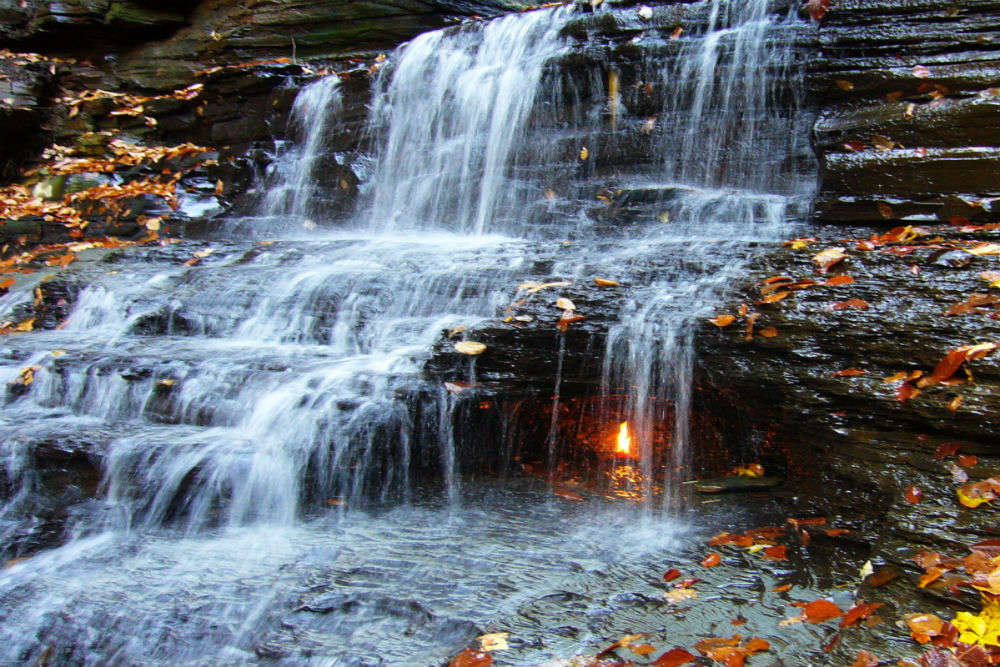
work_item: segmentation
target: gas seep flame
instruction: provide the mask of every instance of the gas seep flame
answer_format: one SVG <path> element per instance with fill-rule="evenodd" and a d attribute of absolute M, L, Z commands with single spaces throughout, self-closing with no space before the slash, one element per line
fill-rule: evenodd
<path fill-rule="evenodd" d="M 631 448 L 632 440 L 630 436 L 627 421 L 621 423 L 618 431 L 617 440 L 616 452 L 620 454 L 627 455 L 631 455 Z"/>

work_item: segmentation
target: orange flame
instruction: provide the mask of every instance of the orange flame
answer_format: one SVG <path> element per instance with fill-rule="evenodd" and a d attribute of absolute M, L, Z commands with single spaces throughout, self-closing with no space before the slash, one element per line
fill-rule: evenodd
<path fill-rule="evenodd" d="M 631 452 L 631 446 L 632 440 L 629 434 L 628 423 L 623 421 L 620 425 L 617 437 L 617 445 L 616 452 L 620 454 L 629 455 Z"/>

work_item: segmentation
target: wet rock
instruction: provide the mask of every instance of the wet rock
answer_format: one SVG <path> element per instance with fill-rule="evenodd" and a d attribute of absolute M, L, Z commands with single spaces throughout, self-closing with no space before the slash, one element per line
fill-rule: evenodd
<path fill-rule="evenodd" d="M 826 490 L 815 490 L 826 512 L 839 512 L 858 521 L 879 538 L 878 547 L 890 551 L 912 549 L 915 543 L 955 545 L 997 535 L 998 508 L 983 506 L 974 511 L 960 506 L 955 495 L 954 455 L 936 456 L 942 443 L 957 442 L 962 453 L 975 453 L 980 461 L 967 471 L 971 478 L 989 477 L 1000 465 L 992 415 L 1000 408 L 1000 363 L 993 355 L 968 364 L 972 379 L 955 386 L 932 384 L 905 401 L 899 393 L 903 379 L 885 380 L 899 373 L 929 373 L 951 348 L 1000 337 L 1000 323 L 985 309 L 960 315 L 945 315 L 946 309 L 985 289 L 976 260 L 964 267 L 939 264 L 940 251 L 930 247 L 893 254 L 889 252 L 848 250 L 848 257 L 835 271 L 854 277 L 854 284 L 809 287 L 773 304 L 761 304 L 760 282 L 776 274 L 824 281 L 810 257 L 824 247 L 844 244 L 845 229 L 830 229 L 819 243 L 797 251 L 778 247 L 759 262 L 740 284 L 729 309 L 734 313 L 739 303 L 758 303 L 757 334 L 747 341 L 742 332 L 702 324 L 698 339 L 700 369 L 706 382 L 725 391 L 757 418 L 776 425 L 776 438 L 813 455 L 807 473 L 827 480 Z M 920 506 L 907 502 L 903 494 L 911 483 L 925 491 Z M 952 232 L 967 241 L 992 239 L 992 231 L 968 235 Z M 836 306 L 853 298 L 865 301 L 863 309 Z M 928 231 L 948 236 L 950 228 L 940 225 Z M 759 333 L 762 327 L 774 327 L 776 334 L 767 338 Z M 871 229 L 854 229 L 850 233 L 863 239 Z"/>
<path fill-rule="evenodd" d="M 933 215 L 948 219 L 947 203 L 956 197 L 974 201 L 994 197 L 1000 190 L 997 174 L 998 128 L 1000 65 L 996 27 L 1000 6 L 994 1 L 977 2 L 974 6 L 888 0 L 873 4 L 857 1 L 840 3 L 825 16 L 817 32 L 821 55 L 810 62 L 809 84 L 822 110 L 814 128 L 814 143 L 822 165 L 816 219 L 828 223 L 912 219 L 916 216 Z"/>

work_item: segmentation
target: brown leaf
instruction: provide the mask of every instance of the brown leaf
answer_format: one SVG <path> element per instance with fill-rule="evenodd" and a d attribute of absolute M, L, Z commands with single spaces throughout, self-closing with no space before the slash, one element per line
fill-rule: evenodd
<path fill-rule="evenodd" d="M 904 402 L 913 398 L 920 394 L 921 391 L 908 382 L 905 382 L 897 388 L 896 395 L 897 401 Z"/>
<path fill-rule="evenodd" d="M 832 286 L 843 285 L 851 284 L 855 282 L 851 276 L 844 274 L 840 275 L 834 276 L 825 281 L 824 284 Z"/>
<path fill-rule="evenodd" d="M 907 501 L 914 504 L 920 503 L 923 497 L 923 491 L 919 488 L 911 484 L 906 490 L 904 496 Z"/>
<path fill-rule="evenodd" d="M 767 559 L 772 560 L 787 560 L 787 547 L 783 545 L 778 545 L 765 548 L 762 552 Z"/>
<path fill-rule="evenodd" d="M 873 587 L 879 587 L 883 586 L 899 577 L 900 573 L 898 569 L 892 566 L 882 566 L 872 574 L 864 578 L 864 583 Z"/>
<path fill-rule="evenodd" d="M 772 338 L 778 336 L 778 330 L 772 326 L 768 326 L 760 329 L 759 334 L 766 338 Z"/>
<path fill-rule="evenodd" d="M 854 89 L 854 84 L 849 81 L 837 79 L 834 82 L 838 88 L 844 91 L 850 91 Z"/>
<path fill-rule="evenodd" d="M 960 455 L 958 458 L 958 464 L 964 467 L 972 467 L 978 464 L 978 457 L 974 455 Z"/>
<path fill-rule="evenodd" d="M 945 570 L 938 567 L 930 567 L 924 574 L 920 576 L 918 583 L 918 588 L 924 588 L 941 577 Z"/>
<path fill-rule="evenodd" d="M 832 377 L 848 377 L 862 375 L 868 373 L 865 370 L 851 367 L 847 369 L 839 370 L 832 373 Z"/>

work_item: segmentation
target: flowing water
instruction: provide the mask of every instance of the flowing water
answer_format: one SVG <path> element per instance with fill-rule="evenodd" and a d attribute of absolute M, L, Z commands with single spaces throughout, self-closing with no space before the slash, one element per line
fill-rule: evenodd
<path fill-rule="evenodd" d="M 681 521 L 661 513 L 643 517 L 612 503 L 554 504 L 543 483 L 514 476 L 506 485 L 463 468 L 471 435 L 457 430 L 458 400 L 423 377 L 424 365 L 445 331 L 493 322 L 528 275 L 582 281 L 599 274 L 633 286 L 605 340 L 603 391 L 629 395 L 623 416 L 633 424 L 648 497 L 658 470 L 685 463 L 692 367 L 692 318 L 704 315 L 757 242 L 786 234 L 797 205 L 808 198 L 808 170 L 797 165 L 806 132 L 797 102 L 791 19 L 763 0 L 694 3 L 688 33 L 674 41 L 668 29 L 637 34 L 636 86 L 655 85 L 660 109 L 652 120 L 618 118 L 620 101 L 604 88 L 613 60 L 574 66 L 575 43 L 563 31 L 580 13 L 564 6 L 421 35 L 392 56 L 375 81 L 369 132 L 373 153 L 348 156 L 362 180 L 361 204 L 350 225 L 323 227 L 321 200 L 324 140 L 338 121 L 343 100 L 335 76 L 303 89 L 293 111 L 299 140 L 280 154 L 260 216 L 232 222 L 230 230 L 252 230 L 256 240 L 221 232 L 210 240 L 88 255 L 65 273 L 72 311 L 61 328 L 3 339 L 0 373 L 7 381 L 36 366 L 30 387 L 9 389 L 2 420 L 0 545 L 9 556 L 33 556 L 0 572 L 0 663 L 44 665 L 437 665 L 489 627 L 521 627 L 525 638 L 505 661 L 524 665 L 574 651 L 635 620 L 634 602 L 613 600 L 623 582 L 641 582 L 650 566 L 683 542 Z M 641 201 L 628 224 L 610 223 L 593 211 L 601 188 Z M 610 601 L 569 628 L 561 619 L 575 592 Z M 611 161 L 612 142 L 638 136 L 647 146 L 640 160 Z M 671 462 L 654 458 L 653 426 L 672 418 Z M 30 286 L 0 299 L 5 319 L 31 299 Z M 561 355 L 566 341 L 552 328 L 553 355 Z M 561 371 L 551 383 L 558 401 Z"/>

